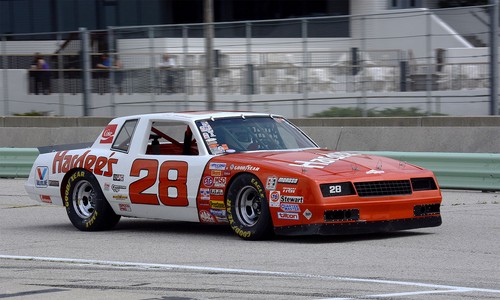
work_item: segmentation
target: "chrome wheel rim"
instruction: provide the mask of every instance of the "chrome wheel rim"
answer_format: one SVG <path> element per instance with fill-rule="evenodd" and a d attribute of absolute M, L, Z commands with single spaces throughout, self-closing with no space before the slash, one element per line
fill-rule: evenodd
<path fill-rule="evenodd" d="M 262 202 L 259 196 L 258 192 L 255 188 L 250 186 L 246 186 L 238 193 L 237 198 L 235 205 L 236 214 L 240 222 L 247 227 L 251 227 L 255 225 L 258 221 L 261 214 Z"/>
<path fill-rule="evenodd" d="M 85 180 L 81 180 L 83 181 L 78 182 L 74 190 L 72 200 L 73 206 L 77 215 L 81 218 L 85 219 L 90 217 L 94 213 L 95 209 L 95 199 L 96 195 L 94 189 L 90 183 Z"/>

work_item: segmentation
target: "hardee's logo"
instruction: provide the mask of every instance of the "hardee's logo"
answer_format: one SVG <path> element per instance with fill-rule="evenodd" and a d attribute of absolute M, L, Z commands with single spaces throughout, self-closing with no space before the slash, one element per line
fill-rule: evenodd
<path fill-rule="evenodd" d="M 107 177 L 111 177 L 113 174 L 113 167 L 119 160 L 111 157 L 116 153 L 113 151 L 109 157 L 103 156 L 98 156 L 90 154 L 91 150 L 86 150 L 83 154 L 79 155 L 78 154 L 72 155 L 67 154 L 68 151 L 57 152 L 55 155 L 52 166 L 52 173 L 65 173 L 74 168 L 82 168 L 87 170 L 97 175 L 101 175 Z"/>
<path fill-rule="evenodd" d="M 117 127 L 117 124 L 109 124 L 103 131 L 101 137 L 100 143 L 103 144 L 108 144 L 112 143 Z"/>

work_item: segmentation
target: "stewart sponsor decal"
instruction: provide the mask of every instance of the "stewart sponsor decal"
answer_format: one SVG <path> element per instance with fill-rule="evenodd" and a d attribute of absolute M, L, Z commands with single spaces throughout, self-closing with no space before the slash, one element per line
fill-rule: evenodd
<path fill-rule="evenodd" d="M 304 200 L 302 196 L 283 196 L 283 194 L 280 198 L 280 201 L 286 203 L 299 203 L 299 204 L 303 203 L 303 199 Z"/>
<path fill-rule="evenodd" d="M 67 151 L 57 152 L 55 155 L 52 166 L 52 173 L 66 173 L 70 170 L 74 168 L 83 168 L 95 174 L 107 177 L 111 177 L 113 174 L 113 165 L 118 164 L 118 159 L 110 158 L 114 155 L 113 151 L 109 157 L 102 156 L 98 156 L 90 154 L 91 150 L 87 150 L 81 155 L 76 154 L 74 155 L 69 155 Z"/>
<path fill-rule="evenodd" d="M 109 124 L 103 131 L 101 137 L 100 143 L 103 144 L 111 144 L 113 140 L 117 128 L 117 124 Z"/>
<path fill-rule="evenodd" d="M 295 164 L 288 164 L 292 166 L 307 168 L 317 168 L 321 169 L 340 160 L 342 160 L 353 156 L 357 156 L 361 154 L 343 152 L 332 152 L 330 153 L 322 154 L 319 156 L 308 161 L 295 161 Z"/>

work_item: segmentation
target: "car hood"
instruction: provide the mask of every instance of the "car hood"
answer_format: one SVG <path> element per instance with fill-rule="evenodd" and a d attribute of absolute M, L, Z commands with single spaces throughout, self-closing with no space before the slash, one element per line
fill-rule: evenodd
<path fill-rule="evenodd" d="M 306 174 L 319 179 L 323 176 L 331 177 L 332 175 L 352 178 L 354 174 L 358 176 L 365 175 L 372 175 L 407 174 L 422 172 L 422 168 L 403 162 L 389 158 L 372 155 L 363 154 L 358 152 L 339 152 L 321 149 L 306 149 L 308 150 L 290 151 L 262 151 L 256 152 L 236 153 L 231 155 L 231 161 L 239 161 L 245 164 L 249 164 L 262 167 L 272 167 L 284 171 L 289 171 Z"/>

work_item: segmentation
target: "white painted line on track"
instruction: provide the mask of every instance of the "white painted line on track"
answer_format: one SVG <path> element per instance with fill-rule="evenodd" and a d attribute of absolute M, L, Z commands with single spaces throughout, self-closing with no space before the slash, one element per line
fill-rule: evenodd
<path fill-rule="evenodd" d="M 121 268 L 126 267 L 132 268 L 157 270 L 161 269 L 166 270 L 183 270 L 207 272 L 215 272 L 231 274 L 247 274 L 299 278 L 319 279 L 324 280 L 352 282 L 376 283 L 381 284 L 418 287 L 433 288 L 434 290 L 385 294 L 359 296 L 352 298 L 329 298 L 323 300 L 343 300 L 363 298 L 376 298 L 399 297 L 424 294 L 453 293 L 479 292 L 500 294 L 500 290 L 457 286 L 430 284 L 425 283 L 401 281 L 360 278 L 331 276 L 325 275 L 317 275 L 301 273 L 284 272 L 266 271 L 243 269 L 221 268 L 170 264 L 159 264 L 115 261 L 81 259 L 69 258 L 58 258 L 46 257 L 28 256 L 0 255 L 0 259 L 13 260 L 53 262 L 104 266 Z"/>

